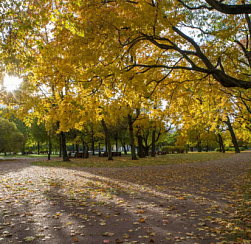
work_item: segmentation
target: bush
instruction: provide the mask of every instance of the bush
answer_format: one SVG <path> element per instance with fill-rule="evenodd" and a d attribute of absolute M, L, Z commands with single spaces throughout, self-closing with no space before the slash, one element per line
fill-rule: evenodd
<path fill-rule="evenodd" d="M 173 155 L 176 151 L 176 153 L 181 153 L 188 152 L 188 148 L 187 147 L 171 146 L 166 146 L 162 148 L 161 147 L 161 151 L 166 151 L 167 154 L 172 153 Z"/>
<path fill-rule="evenodd" d="M 226 151 L 235 151 L 235 148 L 226 147 L 225 150 Z M 243 147 L 239 147 L 239 148 L 240 151 L 244 151 L 246 149 Z M 220 152 L 220 148 L 216 148 L 215 150 L 216 152 Z"/>

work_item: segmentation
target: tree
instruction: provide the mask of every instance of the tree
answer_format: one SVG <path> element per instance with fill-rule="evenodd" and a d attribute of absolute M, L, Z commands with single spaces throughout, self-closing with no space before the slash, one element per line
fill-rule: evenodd
<path fill-rule="evenodd" d="M 41 122 L 42 123 L 39 123 L 37 118 L 35 118 L 33 123 L 31 125 L 31 129 L 30 127 L 31 134 L 34 139 L 37 143 L 38 155 L 40 152 L 40 144 L 41 144 L 49 140 L 48 134 L 45 127 L 45 124 Z"/>
<path fill-rule="evenodd" d="M 74 128 L 79 128 L 88 121 L 95 122 L 104 120 L 107 125 L 116 125 L 114 117 L 128 118 L 131 145 L 134 150 L 136 110 L 143 108 L 150 111 L 154 110 L 150 100 L 159 103 L 164 99 L 170 107 L 170 114 L 176 116 L 177 125 L 193 123 L 196 119 L 206 126 L 210 123 L 212 132 L 219 125 L 219 120 L 226 121 L 227 117 L 233 110 L 233 103 L 222 113 L 223 104 L 227 104 L 227 98 L 221 92 L 222 87 L 233 87 L 235 91 L 240 91 L 236 88 L 251 88 L 251 83 L 249 79 L 250 67 L 250 20 L 248 14 L 236 15 L 238 9 L 246 7 L 245 0 L 240 6 L 228 6 L 221 1 L 162 1 L 91 1 L 83 0 L 79 5 L 75 1 L 57 2 L 50 4 L 22 0 L 23 8 L 14 1 L 10 1 L 3 7 L 2 44 L 1 61 L 7 71 L 25 76 L 24 89 L 12 97 L 9 95 L 1 98 L 11 106 L 19 102 L 19 116 L 27 120 L 37 116 L 42 120 L 58 124 L 58 132 L 63 139 L 65 133 Z M 214 99 L 222 105 L 212 109 L 209 94 L 214 94 Z M 159 126 L 153 126 L 152 143 Z M 191 108 L 198 111 L 194 113 L 188 113 Z M 41 19 L 36 13 L 42 10 Z M 64 150 L 64 159 L 67 159 L 66 150 Z M 205 95 L 207 101 L 200 102 Z M 226 13 L 220 15 L 218 11 Z M 55 5 L 58 11 L 54 11 Z"/>
<path fill-rule="evenodd" d="M 11 151 L 16 153 L 21 151 L 23 148 L 23 144 L 24 146 L 25 139 L 24 135 L 20 132 L 16 131 L 17 132 L 13 132 L 12 135 L 10 142 L 11 144 Z"/>
<path fill-rule="evenodd" d="M 6 155 L 6 152 L 17 152 L 21 150 L 23 145 L 24 139 L 24 137 L 22 133 L 18 132 L 16 126 L 13 122 L 9 122 L 7 119 L 1 118 L 0 119 L 0 152 L 4 152 Z"/>

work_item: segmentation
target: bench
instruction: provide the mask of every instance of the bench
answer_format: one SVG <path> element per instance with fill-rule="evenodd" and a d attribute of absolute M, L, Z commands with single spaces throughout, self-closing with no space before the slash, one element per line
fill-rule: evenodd
<path fill-rule="evenodd" d="M 166 151 L 158 151 L 158 155 L 163 155 L 167 154 Z"/>
<path fill-rule="evenodd" d="M 112 152 L 112 156 L 121 156 L 121 152 Z"/>
<path fill-rule="evenodd" d="M 85 153 L 75 153 L 74 157 L 72 154 L 74 154 L 70 152 L 69 154 L 69 158 L 84 158 L 85 157 Z M 89 157 L 89 152 L 88 154 L 88 159 Z"/>
<path fill-rule="evenodd" d="M 100 152 L 99 153 L 99 157 L 108 157 L 108 152 L 102 152 L 104 153 Z M 112 156 L 121 156 L 121 152 L 112 152 Z"/>
<path fill-rule="evenodd" d="M 102 152 L 104 153 L 100 152 L 99 153 L 99 157 L 108 157 L 108 152 Z"/>

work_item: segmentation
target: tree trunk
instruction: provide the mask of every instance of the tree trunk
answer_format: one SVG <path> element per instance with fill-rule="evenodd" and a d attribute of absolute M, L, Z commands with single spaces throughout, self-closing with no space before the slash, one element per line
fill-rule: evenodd
<path fill-rule="evenodd" d="M 122 142 L 122 139 L 120 139 L 121 144 L 123 148 L 125 156 L 127 153 L 126 144 Z"/>
<path fill-rule="evenodd" d="M 85 145 L 84 141 L 82 141 L 82 144 L 83 150 L 81 151 L 85 152 Z"/>
<path fill-rule="evenodd" d="M 143 147 L 144 149 L 144 151 L 145 155 L 149 155 L 149 150 L 150 146 L 149 147 L 148 145 Z"/>
<path fill-rule="evenodd" d="M 60 152 L 59 157 L 62 157 L 62 148 L 61 143 L 62 145 L 61 140 L 61 135 L 59 135 L 59 144 Z"/>
<path fill-rule="evenodd" d="M 79 144 L 76 144 L 76 150 L 78 154 L 79 152 Z"/>
<path fill-rule="evenodd" d="M 144 158 L 145 157 L 143 147 L 142 136 L 140 135 L 136 136 L 138 137 L 138 154 L 139 158 Z"/>
<path fill-rule="evenodd" d="M 127 155 L 127 152 L 125 143 L 123 144 L 122 145 L 124 150 L 124 154 Z"/>
<path fill-rule="evenodd" d="M 25 142 L 23 142 L 22 153 L 22 155 L 25 155 Z"/>
<path fill-rule="evenodd" d="M 222 145 L 220 141 L 219 142 L 220 150 L 220 154 L 222 151 Z"/>
<path fill-rule="evenodd" d="M 102 124 L 105 134 L 107 144 L 108 148 L 108 160 L 113 160 L 112 155 L 111 145 L 110 140 L 110 136 L 108 130 L 106 126 L 106 124 L 104 120 L 104 119 L 101 120 Z"/>
<path fill-rule="evenodd" d="M 101 152 L 100 143 L 99 144 L 99 154 Z"/>
<path fill-rule="evenodd" d="M 240 153 L 239 147 L 237 141 L 236 137 L 231 124 L 229 117 L 227 115 L 227 121 L 223 121 L 227 124 L 228 128 L 228 131 L 229 129 L 231 135 L 232 141 L 233 144 L 235 149 L 235 153 Z"/>
<path fill-rule="evenodd" d="M 201 136 L 198 136 L 197 139 L 198 140 L 197 143 L 197 148 L 198 152 L 201 152 L 202 148 L 201 147 L 201 142 L 199 138 Z"/>
<path fill-rule="evenodd" d="M 40 152 L 40 146 L 39 148 L 40 145 L 38 141 L 37 147 L 38 149 L 38 153 L 37 153 L 39 156 Z"/>
<path fill-rule="evenodd" d="M 85 151 L 84 158 L 87 159 L 88 157 L 89 146 L 88 143 L 85 143 Z M 84 142 L 83 141 L 83 143 L 84 143 Z"/>
<path fill-rule="evenodd" d="M 132 117 L 129 113 L 128 115 L 128 119 L 129 131 L 130 140 L 131 150 L 131 154 L 132 160 L 137 160 L 137 157 L 135 151 L 134 137 L 133 130 L 133 124 Z"/>
<path fill-rule="evenodd" d="M 92 149 L 93 155 L 95 155 L 95 151 L 94 140 L 92 138 Z"/>
<path fill-rule="evenodd" d="M 49 134 L 49 147 L 48 156 L 48 160 L 52 159 L 51 158 L 52 145 L 51 140 L 50 131 Z"/>
<path fill-rule="evenodd" d="M 154 130 L 152 133 L 152 148 L 151 157 L 155 157 L 155 135 L 156 131 Z"/>
<path fill-rule="evenodd" d="M 75 148 L 74 144 L 72 144 L 73 150 L 73 154 L 75 152 Z"/>
<path fill-rule="evenodd" d="M 107 152 L 107 140 L 105 138 L 105 152 Z"/>
<path fill-rule="evenodd" d="M 207 153 L 209 151 L 209 147 L 208 142 L 207 140 L 206 151 Z"/>
<path fill-rule="evenodd" d="M 219 133 L 218 135 L 220 148 L 220 152 L 226 153 L 225 152 L 225 150 L 223 140 L 221 134 Z"/>
<path fill-rule="evenodd" d="M 118 152 L 118 138 L 117 137 L 115 138 L 116 144 L 116 152 Z"/>
<path fill-rule="evenodd" d="M 66 145 L 65 134 L 62 130 L 60 133 L 61 140 L 61 144 L 63 160 L 65 162 L 70 161 L 68 156 L 67 153 Z"/>

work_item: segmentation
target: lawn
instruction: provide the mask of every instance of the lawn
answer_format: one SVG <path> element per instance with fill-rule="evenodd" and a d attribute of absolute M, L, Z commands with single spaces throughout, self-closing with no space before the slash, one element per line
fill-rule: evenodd
<path fill-rule="evenodd" d="M 5 156 L 4 154 L 0 154 L 0 158 L 2 159 L 9 158 L 41 158 L 39 157 L 43 158 L 47 158 L 49 156 L 46 154 L 30 154 L 26 155 L 18 154 L 13 155 L 8 154 Z M 60 155 L 56 154 L 57 155 L 52 154 L 51 157 L 57 157 Z"/>
<path fill-rule="evenodd" d="M 228 153 L 224 154 L 215 152 L 206 153 L 206 152 L 200 153 L 175 154 L 158 155 L 154 158 L 151 157 L 141 158 L 137 160 L 131 160 L 130 156 L 114 157 L 112 161 L 108 161 L 107 158 L 92 156 L 87 159 L 78 159 L 72 158 L 70 162 L 65 162 L 56 160 L 50 161 L 39 161 L 31 163 L 34 165 L 44 166 L 61 167 L 83 167 L 100 168 L 105 167 L 112 168 L 123 167 L 146 166 L 160 165 L 183 164 L 197 162 L 203 162 L 230 157 L 234 153 Z"/>

